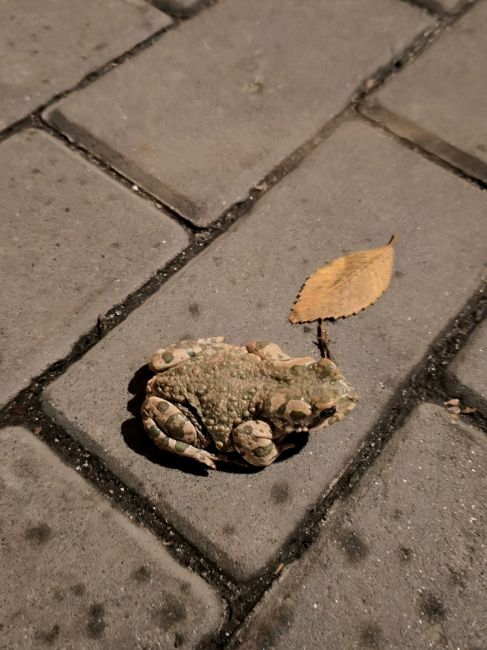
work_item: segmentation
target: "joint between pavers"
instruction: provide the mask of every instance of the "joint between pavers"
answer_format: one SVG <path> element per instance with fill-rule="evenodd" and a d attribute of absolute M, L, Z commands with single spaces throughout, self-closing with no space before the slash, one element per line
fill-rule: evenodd
<path fill-rule="evenodd" d="M 193 544 L 154 509 L 148 500 L 130 488 L 117 476 L 107 468 L 97 455 L 89 451 L 68 433 L 66 428 L 56 422 L 43 410 L 40 395 L 30 402 L 27 395 L 25 401 L 17 404 L 17 412 L 6 422 L 0 422 L 0 429 L 11 426 L 22 426 L 30 430 L 35 437 L 43 441 L 62 461 L 74 469 L 80 476 L 91 484 L 105 496 L 110 502 L 115 507 L 134 523 L 150 531 L 174 559 L 200 576 L 219 593 L 228 612 L 228 602 L 234 598 L 238 588 L 235 582 L 219 567 L 201 554 Z"/>
<path fill-rule="evenodd" d="M 320 528 L 325 521 L 330 508 L 340 500 L 344 499 L 355 490 L 363 476 L 380 456 L 383 449 L 403 425 L 416 407 L 426 401 L 444 405 L 442 390 L 445 368 L 462 348 L 475 328 L 487 314 L 487 287 L 484 282 L 457 315 L 435 339 L 419 364 L 409 374 L 384 409 L 383 416 L 378 417 L 379 424 L 371 429 L 359 451 L 328 492 L 318 500 L 311 513 L 296 526 L 294 536 L 278 553 L 264 574 L 254 581 L 253 591 L 251 583 L 247 585 L 247 612 L 233 623 L 232 629 L 225 629 L 208 643 L 198 646 L 198 650 L 207 650 L 226 647 L 236 648 L 236 635 L 248 616 L 272 585 L 283 567 L 299 560 L 318 538 Z M 465 419 L 478 426 L 469 416 Z"/>
<path fill-rule="evenodd" d="M 347 497 L 381 453 L 383 448 L 405 421 L 416 406 L 425 401 L 440 402 L 444 396 L 443 381 L 445 370 L 454 357 L 466 343 L 469 336 L 487 312 L 487 293 L 483 284 L 456 317 L 435 340 L 422 360 L 406 378 L 384 410 L 384 417 L 378 417 L 379 424 L 372 428 L 364 443 L 354 458 L 331 488 L 314 506 L 310 514 L 299 523 L 292 538 L 283 547 L 261 575 L 246 583 L 236 583 L 202 555 L 160 515 L 155 513 L 147 501 L 129 488 L 97 458 L 71 437 L 62 426 L 54 422 L 44 412 L 41 405 L 41 389 L 36 392 L 22 391 L 22 399 L 17 399 L 9 411 L 0 418 L 0 426 L 24 424 L 35 433 L 71 466 L 79 472 L 128 515 L 143 523 L 162 543 L 171 542 L 171 554 L 182 563 L 190 567 L 216 588 L 227 604 L 228 619 L 218 633 L 209 637 L 199 645 L 200 649 L 231 647 L 236 634 L 247 617 L 271 586 L 283 567 L 299 560 L 314 542 L 331 506 L 339 500 Z"/>
<path fill-rule="evenodd" d="M 31 126 L 40 129 L 56 139 L 66 146 L 72 151 L 82 156 L 84 160 L 98 168 L 137 196 L 150 202 L 154 208 L 168 216 L 184 229 L 189 237 L 196 232 L 203 230 L 195 225 L 170 206 L 146 189 L 138 185 L 130 178 L 118 170 L 106 161 L 103 157 L 92 152 L 90 149 L 69 137 L 44 120 L 39 109 L 33 116 Z"/>
<path fill-rule="evenodd" d="M 331 123 L 339 124 L 344 114 L 343 112 L 337 121 L 328 123 L 318 132 L 321 134 L 311 139 L 310 143 L 306 143 L 299 148 L 303 156 L 298 155 L 296 159 L 292 160 L 294 153 L 265 177 L 269 179 L 270 186 L 263 190 L 259 190 L 257 185 L 245 201 L 238 203 L 231 207 L 229 211 L 208 229 L 201 234 L 205 235 L 208 232 L 213 232 L 212 238 L 207 241 L 205 245 L 210 243 L 235 221 L 249 211 L 254 203 L 260 196 L 264 194 L 300 163 L 311 151 L 323 141 L 323 139 L 329 131 Z M 277 559 L 288 558 L 288 562 L 295 561 L 305 552 L 307 547 L 316 539 L 317 529 L 313 528 L 313 525 L 319 526 L 323 520 L 330 505 L 337 499 L 342 497 L 345 492 L 342 493 L 338 491 L 332 495 L 328 501 L 324 500 L 323 513 L 321 516 L 319 506 L 316 507 L 311 515 L 311 519 L 307 518 L 305 521 L 305 526 L 309 524 L 310 527 L 304 538 L 299 542 L 292 541 L 289 546 L 288 555 L 284 554 Z M 278 568 L 279 564 L 274 563 L 267 571 L 270 576 L 268 586 L 261 590 L 262 579 L 260 576 L 253 585 L 248 585 L 244 587 L 240 585 L 241 589 L 240 594 L 233 600 L 229 597 L 232 602 L 232 611 L 243 612 L 242 621 L 256 603 L 259 601 L 266 589 L 270 588 L 275 576 L 276 569 Z M 102 320 L 95 326 L 97 335 L 94 341 L 90 347 L 98 342 L 103 335 L 114 327 L 129 314 L 125 314 L 112 326 L 107 326 L 107 330 Z M 407 414 L 418 402 L 418 398 L 412 387 L 409 389 L 412 391 L 410 397 L 411 401 Z M 390 431 L 391 436 L 400 423 L 400 420 L 393 418 L 391 427 L 396 427 Z M 98 465 L 96 467 L 98 472 L 109 472 L 97 458 Z M 38 402 L 32 402 L 32 417 L 36 416 L 36 409 L 40 408 Z M 370 466 L 365 464 L 367 461 L 367 455 L 361 456 L 361 462 L 365 467 L 364 472 Z M 222 635 L 230 635 L 231 625 L 227 625 L 223 630 Z M 68 448 L 71 450 L 73 442 L 66 432 L 67 442 Z M 215 641 L 209 640 L 205 642 L 205 647 L 217 647 L 211 644 Z M 225 638 L 221 636 L 223 646 L 228 643 L 229 636 Z M 136 292 L 143 302 L 145 298 L 140 294 L 141 289 Z M 293 551 L 296 547 L 301 555 L 293 555 Z M 178 556 L 179 561 L 185 561 L 184 557 Z M 285 166 L 286 161 L 290 161 L 290 167 Z M 38 387 L 40 392 L 45 384 Z M 20 401 L 15 401 L 15 406 L 19 405 Z M 355 470 L 353 468 L 349 471 L 353 474 Z M 79 447 L 85 453 L 82 446 L 80 444 Z M 171 262 L 165 268 L 170 268 Z M 199 572 L 198 566 L 194 569 Z M 162 285 L 157 285 L 155 290 Z M 188 260 L 192 258 L 188 254 Z M 401 396 L 400 392 L 395 394 Z M 95 160 L 94 155 L 91 161 Z M 72 359 L 68 362 L 72 362 L 75 359 Z M 407 412 L 405 409 L 402 415 Z M 233 607 L 238 602 L 238 606 Z M 160 518 L 156 517 L 158 522 Z M 137 304 L 132 308 L 136 308 Z M 400 416 L 396 414 L 396 418 Z M 250 604 L 250 608 L 246 607 Z M 220 643 L 219 647 L 223 647 Z M 21 418 L 24 416 L 17 416 Z M 123 486 L 122 482 L 119 483 Z M 117 308 L 111 308 L 114 310 Z M 404 390 L 408 390 L 406 387 Z"/>
<path fill-rule="evenodd" d="M 444 32 L 454 25 L 473 9 L 480 0 L 471 0 L 452 13 L 444 12 L 443 16 L 438 16 L 437 24 L 414 39 L 394 61 L 380 70 L 363 83 L 352 102 L 356 113 L 370 124 L 380 128 L 395 138 L 398 142 L 464 179 L 483 189 L 487 189 L 487 184 L 484 180 L 487 166 L 480 160 L 433 135 L 423 131 L 414 123 L 392 113 L 375 100 L 377 94 L 392 75 L 415 61 L 430 47 L 435 44 Z M 426 145 L 433 141 L 438 145 L 434 148 Z"/>
<path fill-rule="evenodd" d="M 221 0 L 201 0 L 195 3 L 195 7 L 188 9 L 184 9 L 178 8 L 177 0 L 145 0 L 157 9 L 164 12 L 175 20 L 184 21 L 189 19 L 198 14 L 203 10 L 207 9 L 218 3 Z"/>
<path fill-rule="evenodd" d="M 392 128 L 390 120 L 394 119 L 396 124 L 404 123 L 404 131 L 408 128 L 405 121 L 401 118 L 390 113 L 381 107 L 364 104 L 356 107 L 356 115 L 372 126 L 386 133 L 400 144 L 453 174 L 469 182 L 482 190 L 487 190 L 487 183 L 480 177 L 487 166 L 483 162 L 443 141 L 437 140 L 442 143 L 445 157 L 441 156 L 432 149 L 424 147 L 418 140 L 422 138 L 413 139 L 401 133 L 401 128 Z M 419 133 L 420 129 L 416 127 L 415 131 Z M 387 113 L 388 117 L 384 118 Z"/>
<path fill-rule="evenodd" d="M 430 47 L 436 42 L 447 29 L 455 24 L 471 11 L 480 0 L 474 0 L 462 6 L 457 11 L 449 13 L 445 11 L 441 13 L 436 13 L 429 14 L 436 19 L 436 23 L 415 38 L 404 48 L 402 52 L 386 65 L 382 67 L 361 84 L 361 85 L 351 101 L 355 108 L 359 107 L 369 98 L 379 91 L 390 76 L 416 60 Z"/>
<path fill-rule="evenodd" d="M 436 16 L 436 23 L 417 36 L 397 55 L 385 65 L 381 67 L 372 75 L 362 83 L 352 98 L 352 105 L 356 108 L 362 104 L 372 95 L 379 91 L 390 77 L 417 59 L 425 51 L 434 44 L 444 31 L 456 18 L 440 17 Z"/>
<path fill-rule="evenodd" d="M 433 17 L 443 17 L 448 15 L 447 11 L 442 7 L 441 3 L 436 0 L 400 0 L 400 1 L 413 7 L 425 11 L 429 15 Z"/>
<path fill-rule="evenodd" d="M 298 166 L 306 156 L 327 138 L 343 123 L 354 117 L 347 108 L 329 122 L 307 141 L 296 149 L 251 190 L 247 198 L 232 205 L 208 227 L 197 230 L 196 227 L 186 228 L 190 241 L 189 245 L 157 271 L 140 286 L 98 318 L 91 328 L 79 337 L 65 357 L 52 363 L 41 373 L 32 379 L 28 387 L 22 390 L 0 410 L 0 423 L 3 414 L 7 414 L 14 404 L 26 394 L 37 394 L 65 372 L 76 361 L 82 358 L 87 352 L 142 304 L 190 261 L 223 234 L 239 219 L 248 214 L 262 197 L 283 178 Z M 56 136 L 72 150 L 82 155 L 90 162 L 98 166 L 126 186 L 133 182 L 111 168 L 95 156 L 79 147 L 63 135 L 58 133 L 46 124 L 44 130 Z M 165 213 L 165 207 L 150 194 L 142 190 L 136 193 L 144 196 Z M 43 124 L 39 116 L 36 122 L 29 125 L 43 129 Z"/>
<path fill-rule="evenodd" d="M 480 0 L 459 0 L 458 6 L 453 9 L 448 9 L 444 8 L 439 0 L 401 0 L 414 5 L 426 9 L 429 13 L 448 17 L 457 15 L 465 10 L 469 10 L 473 4 L 474 4 Z"/>
<path fill-rule="evenodd" d="M 98 68 L 88 73 L 74 85 L 53 95 L 49 100 L 37 106 L 31 114 L 0 131 L 0 142 L 11 134 L 12 129 L 27 120 L 32 119 L 37 115 L 57 102 L 73 93 L 90 85 L 106 74 L 126 61 L 152 45 L 156 42 L 167 32 L 178 26 L 179 20 L 163 27 L 124 52 L 118 55 Z"/>
<path fill-rule="evenodd" d="M 216 4 L 220 0 L 203 0 L 193 11 L 182 17 L 168 11 L 163 12 L 172 18 L 172 23 L 163 27 L 137 43 L 127 50 L 123 52 L 101 66 L 88 73 L 81 79 L 70 87 L 55 94 L 48 100 L 36 107 L 32 113 L 9 125 L 0 131 L 0 143 L 14 133 L 21 129 L 43 111 L 62 99 L 81 89 L 87 87 L 112 70 L 154 44 L 167 32 L 177 28 L 180 23 L 195 18 L 200 13 L 205 10 Z M 151 4 L 162 11 L 161 7 L 156 5 L 156 0 L 146 0 Z"/>

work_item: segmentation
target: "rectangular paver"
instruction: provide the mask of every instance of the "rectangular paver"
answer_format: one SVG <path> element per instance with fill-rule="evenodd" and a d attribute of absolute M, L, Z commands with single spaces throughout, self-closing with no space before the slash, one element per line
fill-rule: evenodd
<path fill-rule="evenodd" d="M 484 62 L 487 58 L 487 2 L 481 1 L 460 22 L 447 31 L 423 54 L 384 86 L 372 100 L 371 111 L 398 133 L 416 141 L 421 145 L 485 181 L 487 177 L 487 90 Z"/>
<path fill-rule="evenodd" d="M 448 370 L 449 384 L 454 395 L 462 397 L 468 405 L 478 408 L 487 415 L 487 321 L 484 321 L 471 336 L 464 348 L 460 351 Z"/>
<path fill-rule="evenodd" d="M 483 433 L 451 421 L 449 415 L 439 407 L 425 404 L 416 411 L 401 431 L 397 432 L 379 460 L 368 471 L 355 494 L 333 510 L 324 524 L 320 538 L 303 560 L 290 567 L 250 618 L 240 636 L 239 648 L 262 649 L 371 648 L 409 649 L 428 648 L 483 648 L 487 637 L 487 620 L 485 616 L 487 556 L 487 521 L 485 508 L 487 441 Z"/>
<path fill-rule="evenodd" d="M 65 650 L 90 650 L 96 647 L 118 650 L 143 650 L 165 648 L 194 648 L 197 642 L 221 623 L 222 605 L 216 594 L 195 574 L 179 565 L 150 534 L 132 523 L 71 469 L 67 467 L 43 444 L 24 428 L 0 429 L 2 467 L 0 498 L 0 526 L 2 537 L 0 559 L 1 585 L 0 594 L 1 648 L 12 650 L 53 647 Z"/>
<path fill-rule="evenodd" d="M 84 0 L 80 2 L 69 2 L 58 0 L 3 0 L 0 7 L 0 129 L 20 119 L 58 93 L 75 85 L 86 75 L 132 47 L 155 32 L 171 23 L 171 19 L 144 0 Z"/>
<path fill-rule="evenodd" d="M 197 545 L 236 576 L 246 577 L 261 570 L 357 451 L 367 433 L 381 415 L 395 390 L 426 352 L 428 344 L 463 306 L 467 296 L 476 289 L 484 260 L 482 240 L 487 233 L 483 192 L 407 149 L 374 128 L 356 121 L 344 125 L 297 169 L 267 194 L 252 212 L 185 267 L 125 321 L 63 375 L 46 392 L 46 409 L 177 525 Z M 276 341 L 293 355 L 313 354 L 315 330 L 288 324 L 287 315 L 304 278 L 319 266 L 348 249 L 357 250 L 386 243 L 392 233 L 400 235 L 394 283 L 374 307 L 332 327 L 332 351 L 344 373 L 359 390 L 360 404 L 345 420 L 311 437 L 301 452 L 256 474 L 238 474 L 222 472 L 198 475 L 155 450 L 144 434 L 140 419 L 134 419 L 143 397 L 147 373 L 140 368 L 158 347 L 182 338 L 225 334 L 234 343 L 257 339 Z"/>
<path fill-rule="evenodd" d="M 304 7 L 292 0 L 224 0 L 164 36 L 159 42 L 88 88 L 70 96 L 47 111 L 47 119 L 59 129 L 107 159 L 136 182 L 197 224 L 209 224 L 234 202 L 246 198 L 251 187 L 344 107 L 362 81 L 392 58 L 432 21 L 423 12 L 396 0 L 341 0 L 337 2 L 309 0 Z"/>
<path fill-rule="evenodd" d="M 10 399 L 49 364 L 65 356 L 80 336 L 95 324 L 97 318 L 139 286 L 187 244 L 187 236 L 180 226 L 51 137 L 37 130 L 29 130 L 9 138 L 0 145 L 0 196 L 0 265 L 2 309 L 0 313 L 0 404 Z"/>

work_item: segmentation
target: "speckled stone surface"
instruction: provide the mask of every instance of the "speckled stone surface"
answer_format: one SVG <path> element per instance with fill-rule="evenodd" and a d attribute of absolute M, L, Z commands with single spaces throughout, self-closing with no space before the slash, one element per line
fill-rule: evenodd
<path fill-rule="evenodd" d="M 335 506 L 323 524 L 320 537 L 303 560 L 289 567 L 249 618 L 234 647 L 288 650 L 326 648 L 396 648 L 416 650 L 420 648 L 483 648 L 487 635 L 487 620 L 485 616 L 487 556 L 487 521 L 485 508 L 487 441 L 483 433 L 452 420 L 447 412 L 437 406 L 425 405 L 416 410 L 401 431 L 397 432 L 374 465 L 370 467 L 353 495 Z"/>
<path fill-rule="evenodd" d="M 305 8 L 294 0 L 225 0 L 201 12 L 196 18 L 183 23 L 160 39 L 156 44 L 89 87 L 66 98 L 47 111 L 46 118 L 60 130 L 102 156 L 135 181 L 195 223 L 208 225 L 233 203 L 245 199 L 253 186 L 343 108 L 364 80 L 385 64 L 434 21 L 423 12 L 398 0 L 342 0 L 335 2 L 308 0 Z"/>
<path fill-rule="evenodd" d="M 11 137 L 0 145 L 0 196 L 0 275 L 2 279 L 0 289 L 2 308 L 0 312 L 0 405 L 11 398 L 51 363 L 67 355 L 78 338 L 96 324 L 97 318 L 137 288 L 184 247 L 189 239 L 182 228 L 148 202 L 141 199 L 53 138 L 37 130 L 28 130 Z"/>
<path fill-rule="evenodd" d="M 53 96 L 76 85 L 87 74 L 102 66 L 160 29 L 170 24 L 172 19 L 143 0 L 85 0 L 71 3 L 64 0 L 42 0 L 42 4 L 35 0 L 2 0 L 0 7 L 0 130 L 24 117 Z"/>
<path fill-rule="evenodd" d="M 0 429 L 2 468 L 0 483 L 0 523 L 1 537 L 0 570 L 2 578 L 0 594 L 1 648 L 11 650 L 54 647 L 66 650 L 90 650 L 95 647 L 117 650 L 142 650 L 165 648 L 194 648 L 201 639 L 222 622 L 221 602 L 203 580 L 177 563 L 154 537 L 129 521 L 128 517 L 114 509 L 108 501 L 62 462 L 30 432 L 21 428 Z"/>
<path fill-rule="evenodd" d="M 45 395 L 45 408 L 168 518 L 207 555 L 241 579 L 260 571 L 291 536 L 309 510 L 351 460 L 370 429 L 382 416 L 393 394 L 424 355 L 429 344 L 462 308 L 466 298 L 477 288 L 485 260 L 484 243 L 487 232 L 484 194 L 476 187 L 414 153 L 372 127 L 357 121 L 343 125 L 298 168 L 267 194 L 252 211 L 192 261 L 52 385 Z M 332 352 L 340 369 L 359 393 L 360 403 L 343 421 L 311 435 L 306 446 L 293 457 L 254 474 L 212 472 L 207 476 L 197 467 L 178 464 L 155 449 L 145 435 L 138 414 L 149 374 L 142 367 L 157 348 L 182 339 L 226 334 L 230 342 L 241 343 L 251 339 L 275 341 L 290 355 L 316 354 L 314 327 L 291 326 L 286 319 L 303 279 L 327 261 L 345 252 L 385 244 L 393 232 L 399 235 L 394 279 L 388 291 L 372 308 L 331 326 Z"/>
<path fill-rule="evenodd" d="M 471 336 L 465 346 L 458 354 L 451 365 L 448 372 L 449 384 L 453 397 L 461 397 L 466 404 L 480 409 L 487 416 L 487 322 L 483 321 Z"/>
<path fill-rule="evenodd" d="M 484 63 L 487 58 L 487 40 L 485 36 L 487 28 L 487 3 L 479 2 L 470 12 L 450 28 L 421 56 L 414 62 L 406 67 L 383 87 L 377 95 L 379 104 L 395 115 L 406 119 L 424 132 L 416 138 L 427 148 L 443 156 L 441 141 L 437 143 L 431 138 L 437 138 L 479 160 L 478 169 L 471 172 L 487 181 L 487 88 Z M 462 167 L 460 159 L 457 164 Z"/>

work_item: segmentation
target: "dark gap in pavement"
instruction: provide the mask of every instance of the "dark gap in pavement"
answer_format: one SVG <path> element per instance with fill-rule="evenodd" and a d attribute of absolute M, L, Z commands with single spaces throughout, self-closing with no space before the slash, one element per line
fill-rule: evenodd
<path fill-rule="evenodd" d="M 487 284 L 483 284 L 457 316 L 436 338 L 419 364 L 408 376 L 378 418 L 379 424 L 372 428 L 362 447 L 329 492 L 320 499 L 306 518 L 297 524 L 294 535 L 280 551 L 263 575 L 242 586 L 238 600 L 231 603 L 233 615 L 230 628 L 223 628 L 219 634 L 205 640 L 197 646 L 198 650 L 212 650 L 225 647 L 234 648 L 238 647 L 235 635 L 251 612 L 274 582 L 282 567 L 300 559 L 317 538 L 330 508 L 339 500 L 345 499 L 355 488 L 366 471 L 371 467 L 395 432 L 401 428 L 417 406 L 426 401 L 432 402 L 442 406 L 448 395 L 445 391 L 444 374 L 448 365 L 462 348 L 475 328 L 487 315 Z M 471 416 L 461 417 L 473 424 Z M 482 428 L 487 434 L 487 427 Z"/>
<path fill-rule="evenodd" d="M 193 7 L 187 9 L 183 7 L 179 6 L 178 0 L 146 0 L 157 9 L 162 11 L 173 18 L 181 21 L 186 20 L 201 12 L 201 10 L 206 9 L 216 4 L 220 0 L 202 0 L 196 1 Z"/>
<path fill-rule="evenodd" d="M 368 123 L 369 125 L 386 133 L 404 147 L 421 155 L 431 162 L 451 173 L 469 182 L 482 190 L 487 190 L 487 183 L 480 178 L 486 167 L 484 162 L 458 149 L 434 136 L 429 134 L 428 141 L 434 141 L 439 144 L 444 153 L 445 157 L 441 157 L 432 149 L 422 146 L 419 126 L 416 130 L 418 134 L 413 140 L 404 134 L 412 123 L 398 116 L 394 116 L 394 130 L 388 119 L 383 116 L 392 114 L 379 107 L 366 106 L 362 105 L 357 106 L 357 117 Z"/>
<path fill-rule="evenodd" d="M 75 345 L 68 357 L 54 363 L 0 411 L 0 426 L 24 425 L 36 434 L 68 464 L 73 467 L 132 519 L 143 523 L 162 542 L 169 543 L 168 550 L 182 565 L 190 567 L 216 588 L 228 605 L 228 619 L 219 633 L 205 640 L 200 648 L 219 648 L 227 645 L 243 621 L 273 582 L 279 566 L 299 559 L 317 536 L 321 522 L 334 501 L 347 495 L 379 454 L 383 445 L 402 424 L 415 406 L 426 399 L 437 402 L 445 399 L 443 376 L 444 368 L 463 345 L 486 309 L 486 297 L 480 292 L 473 297 L 448 329 L 433 344 L 430 352 L 406 380 L 386 409 L 386 420 L 371 432 L 364 446 L 331 491 L 321 499 L 297 529 L 294 537 L 280 551 L 271 566 L 267 567 L 262 575 L 247 583 L 238 584 L 202 555 L 162 517 L 155 514 L 152 506 L 142 497 L 128 488 L 94 455 L 87 451 L 43 412 L 41 401 L 43 389 L 122 321 L 160 287 L 163 283 L 240 218 L 250 211 L 257 200 L 292 170 L 343 121 L 354 118 L 354 107 L 387 79 L 396 69 L 397 63 L 402 67 L 421 54 L 445 29 L 471 9 L 474 4 L 466 4 L 457 14 L 441 18 L 438 26 L 419 37 L 397 57 L 362 85 L 347 108 L 273 170 L 250 193 L 246 200 L 232 206 L 208 228 L 200 229 L 185 222 L 186 227 L 193 234 L 191 243 L 185 250 L 121 303 L 110 309 Z M 125 185 L 133 183 L 101 160 L 46 125 L 39 116 L 44 109 L 72 92 L 88 85 L 110 70 L 155 42 L 163 33 L 177 26 L 178 22 L 149 37 L 95 72 L 89 74 L 75 86 L 55 96 L 29 116 L 11 125 L 0 133 L 0 140 L 31 126 L 39 127 L 59 139 Z M 161 201 L 142 190 L 136 194 L 156 203 L 156 207 L 170 213 Z M 445 164 L 441 159 L 431 157 L 438 164 Z M 459 169 L 446 167 L 458 175 Z"/>
<path fill-rule="evenodd" d="M 356 486 L 362 476 L 374 462 L 391 436 L 400 428 L 417 405 L 425 401 L 443 404 L 449 393 L 444 384 L 444 373 L 448 365 L 465 344 L 475 327 L 487 315 L 487 292 L 482 287 L 469 301 L 452 323 L 438 336 L 421 362 L 408 376 L 379 417 L 380 424 L 372 429 L 361 449 L 331 490 L 318 501 L 305 519 L 299 522 L 292 537 L 260 575 L 247 582 L 238 583 L 228 576 L 216 565 L 205 557 L 163 517 L 157 514 L 147 499 L 130 489 L 97 458 L 69 435 L 63 428 L 44 413 L 42 406 L 42 385 L 32 385 L 21 393 L 0 415 L 0 427 L 24 425 L 41 439 L 59 456 L 85 479 L 96 486 L 106 497 L 134 521 L 147 527 L 167 548 L 168 552 L 184 566 L 190 567 L 215 587 L 228 606 L 229 617 L 219 632 L 203 641 L 198 647 L 202 650 L 221 648 L 232 642 L 234 635 L 248 615 L 271 586 L 279 571 L 280 565 L 287 565 L 299 559 L 314 542 L 329 509 L 337 500 L 345 498 Z M 135 375 L 131 389 L 137 394 L 147 374 L 146 368 L 142 367 Z M 483 422 L 473 419 L 476 425 Z"/>
<path fill-rule="evenodd" d="M 479 0 L 473 0 L 459 8 L 456 12 L 449 14 L 445 12 L 441 14 L 430 14 L 436 19 L 436 23 L 415 38 L 399 53 L 387 64 L 378 69 L 375 73 L 363 82 L 354 95 L 351 102 L 354 107 L 356 107 L 363 103 L 365 99 L 377 92 L 391 76 L 416 60 L 419 56 L 436 42 L 448 28 L 452 27 L 471 10 Z M 418 7 L 415 1 L 413 4 Z"/>
<path fill-rule="evenodd" d="M 399 0 L 413 7 L 418 8 L 424 11 L 433 17 L 442 17 L 448 14 L 437 0 Z"/>

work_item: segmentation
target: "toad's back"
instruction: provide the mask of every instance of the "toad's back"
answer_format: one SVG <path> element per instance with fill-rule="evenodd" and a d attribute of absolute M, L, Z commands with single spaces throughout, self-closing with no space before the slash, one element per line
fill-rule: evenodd
<path fill-rule="evenodd" d="M 243 348 L 236 348 L 228 350 L 205 351 L 183 363 L 177 365 L 158 375 L 157 382 L 162 396 L 169 400 L 181 403 L 188 401 L 199 410 L 204 423 L 211 429 L 211 425 L 220 425 L 231 428 L 255 413 L 265 396 L 272 392 L 273 387 L 286 381 L 284 375 L 288 375 L 287 371 L 276 368 L 273 363 L 248 352 Z"/>

